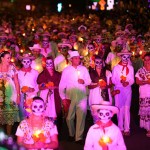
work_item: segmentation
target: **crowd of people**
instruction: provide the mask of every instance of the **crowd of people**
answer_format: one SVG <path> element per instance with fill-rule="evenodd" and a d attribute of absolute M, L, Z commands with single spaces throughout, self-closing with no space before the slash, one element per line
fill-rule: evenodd
<path fill-rule="evenodd" d="M 20 13 L 19 16 L 3 15 L 0 22 L 0 124 L 8 136 L 12 136 L 12 127 L 17 121 L 19 124 L 16 133 L 18 144 L 29 149 L 54 149 L 58 147 L 58 135 L 61 135 L 62 119 L 65 117 L 69 133 L 68 141 L 75 141 L 76 143 L 83 144 L 83 133 L 88 109 L 93 117 L 93 125 L 87 135 L 84 150 L 100 147 L 102 150 L 118 146 L 119 150 L 126 149 L 122 136 L 130 136 L 130 111 L 132 96 L 132 86 L 135 82 L 139 87 L 139 105 L 140 127 L 145 128 L 147 132 L 146 136 L 150 138 L 150 100 L 149 96 L 150 78 L 150 71 L 149 67 L 150 55 L 150 37 L 149 18 L 147 18 L 147 25 L 139 26 L 140 21 L 135 19 L 135 15 L 131 13 L 115 14 L 118 12 L 112 11 L 109 16 L 102 14 L 101 15 L 90 13 L 81 15 L 74 13 L 70 15 L 64 13 L 40 16 L 25 16 L 22 18 Z M 98 141 L 107 133 L 107 129 L 103 129 L 111 126 L 118 134 L 118 138 L 109 133 L 111 142 Z M 114 114 L 117 114 L 118 127 L 110 121 Z M 94 135 L 96 128 L 100 129 L 102 133 L 91 140 Z M 107 119 L 103 121 L 102 115 L 106 115 Z M 139 13 L 145 20 L 146 15 Z M 110 104 L 103 107 L 107 101 Z M 121 141 L 119 144 L 117 138 Z"/>

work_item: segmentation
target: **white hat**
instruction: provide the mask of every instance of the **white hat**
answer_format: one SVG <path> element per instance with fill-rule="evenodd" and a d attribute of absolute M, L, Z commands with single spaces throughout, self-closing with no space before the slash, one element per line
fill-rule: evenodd
<path fill-rule="evenodd" d="M 71 57 L 79 56 L 81 58 L 83 57 L 79 55 L 78 51 L 68 51 L 69 55 L 70 55 L 69 59 L 73 58 Z"/>
<path fill-rule="evenodd" d="M 131 51 L 130 53 L 129 50 L 125 49 L 122 49 L 121 52 L 117 53 L 118 56 L 125 55 L 132 55 Z"/>
<path fill-rule="evenodd" d="M 27 53 L 22 54 L 22 57 L 20 54 L 18 57 L 19 60 L 22 60 L 26 58 L 27 59 L 34 60 L 36 58 L 33 56 L 30 55 L 32 54 L 25 52 Z"/>
<path fill-rule="evenodd" d="M 83 29 L 87 30 L 87 27 L 83 25 L 82 25 L 78 27 L 79 32 L 81 29 L 81 28 L 85 28 Z"/>
<path fill-rule="evenodd" d="M 62 39 L 62 42 L 60 43 L 58 43 L 58 47 L 62 47 L 65 46 L 70 48 L 68 49 L 72 49 L 72 46 L 67 39 Z"/>
<path fill-rule="evenodd" d="M 105 109 L 105 110 L 109 110 L 113 112 L 113 114 L 117 114 L 119 112 L 119 108 L 115 106 L 112 106 L 110 102 L 108 101 L 103 101 L 99 104 L 95 104 L 91 105 L 91 111 L 94 112 L 98 112 L 98 110 Z"/>
<path fill-rule="evenodd" d="M 40 45 L 38 44 L 34 44 L 33 47 L 29 47 L 30 50 L 32 50 L 36 49 L 41 50 L 42 49 Z"/>

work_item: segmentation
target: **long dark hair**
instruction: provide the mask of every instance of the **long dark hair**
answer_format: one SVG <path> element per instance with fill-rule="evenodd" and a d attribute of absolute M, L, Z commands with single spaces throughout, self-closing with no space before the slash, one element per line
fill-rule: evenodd
<path fill-rule="evenodd" d="M 8 51 L 4 51 L 0 52 L 0 64 L 2 60 L 1 59 L 2 57 L 6 57 L 4 56 L 11 53 Z"/>

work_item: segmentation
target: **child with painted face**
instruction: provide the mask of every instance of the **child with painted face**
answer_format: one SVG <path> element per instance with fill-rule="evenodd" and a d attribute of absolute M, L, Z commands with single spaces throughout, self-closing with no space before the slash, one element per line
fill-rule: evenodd
<path fill-rule="evenodd" d="M 97 104 L 91 105 L 91 110 L 93 114 L 93 116 L 95 116 L 98 118 L 96 123 L 90 127 L 90 128 L 87 134 L 85 143 L 84 148 L 84 150 L 126 150 L 126 148 L 121 131 L 120 130 L 111 120 L 111 119 L 115 113 L 116 115 L 119 111 L 119 109 L 117 107 L 110 105 L 111 104 L 107 101 L 103 101 L 99 104 Z"/>
<path fill-rule="evenodd" d="M 32 150 L 36 150 L 40 149 L 47 150 L 52 150 L 57 148 L 58 146 L 58 140 L 57 136 L 58 134 L 56 126 L 54 125 L 52 121 L 45 117 L 44 116 L 45 108 L 46 106 L 43 99 L 40 97 L 35 97 L 29 102 L 31 102 L 30 106 L 31 112 L 30 116 L 22 121 L 20 123 L 17 129 L 16 134 L 17 138 L 17 142 L 18 144 L 23 146 L 27 149 Z"/>

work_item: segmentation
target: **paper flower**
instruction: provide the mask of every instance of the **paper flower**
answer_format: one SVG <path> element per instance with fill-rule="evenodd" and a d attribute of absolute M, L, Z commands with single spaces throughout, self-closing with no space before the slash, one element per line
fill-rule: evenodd
<path fill-rule="evenodd" d="M 54 83 L 50 81 L 50 83 L 49 81 L 46 85 L 47 88 L 55 86 L 54 85 Z"/>
<path fill-rule="evenodd" d="M 28 92 L 29 88 L 28 86 L 24 86 L 21 88 L 21 92 L 24 93 Z"/>
<path fill-rule="evenodd" d="M 38 142 L 39 141 L 44 143 L 46 140 L 46 138 L 43 132 L 43 130 L 35 130 L 32 136 L 33 140 L 36 142 Z"/>
<path fill-rule="evenodd" d="M 122 81 L 126 81 L 126 76 L 121 75 L 120 77 Z"/>
<path fill-rule="evenodd" d="M 99 80 L 99 85 L 103 87 L 105 87 L 107 85 L 105 81 L 102 79 Z"/>

